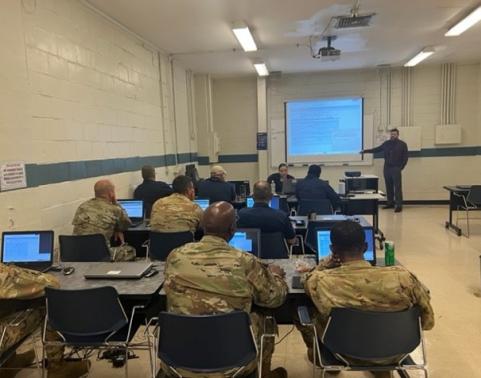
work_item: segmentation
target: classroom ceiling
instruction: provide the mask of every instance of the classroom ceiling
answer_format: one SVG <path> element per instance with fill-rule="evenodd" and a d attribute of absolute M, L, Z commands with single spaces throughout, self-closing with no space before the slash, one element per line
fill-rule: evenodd
<path fill-rule="evenodd" d="M 86 0 L 92 5 L 147 40 L 174 56 L 183 66 L 196 72 L 218 75 L 235 75 L 256 74 L 250 61 L 257 59 L 264 60 L 271 71 L 281 71 L 285 73 L 366 68 L 384 64 L 400 66 L 426 46 L 434 46 L 437 52 L 424 63 L 481 61 L 481 22 L 459 37 L 444 38 L 444 32 L 480 2 L 476 0 L 360 0 L 360 14 L 376 12 L 369 27 L 361 29 L 332 30 L 339 38 L 332 44 L 343 51 L 340 60 L 328 62 L 312 58 L 308 46 L 309 36 L 322 34 L 332 16 L 349 15 L 354 0 L 134 0 Z M 245 53 L 238 44 L 231 30 L 231 23 L 243 20 L 251 28 L 259 48 L 257 52 Z M 315 45 L 318 50 L 326 42 L 320 42 Z"/>

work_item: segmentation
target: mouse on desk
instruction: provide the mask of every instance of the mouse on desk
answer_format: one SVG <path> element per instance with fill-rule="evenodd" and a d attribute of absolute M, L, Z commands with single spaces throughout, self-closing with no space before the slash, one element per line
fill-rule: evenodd
<path fill-rule="evenodd" d="M 75 268 L 73 267 L 64 267 L 62 271 L 63 275 L 67 276 L 72 274 L 73 272 L 74 274 Z"/>

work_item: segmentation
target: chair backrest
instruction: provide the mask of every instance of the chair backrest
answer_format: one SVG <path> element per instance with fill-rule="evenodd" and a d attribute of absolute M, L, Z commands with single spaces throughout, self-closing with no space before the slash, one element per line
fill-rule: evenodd
<path fill-rule="evenodd" d="M 418 306 L 399 312 L 371 312 L 345 308 L 336 308 L 331 311 L 329 322 L 322 339 L 323 344 L 333 353 L 348 357 L 364 360 L 371 360 L 382 359 L 402 355 L 406 355 L 413 351 L 421 343 L 421 332 L 419 318 L 420 314 Z"/>
<path fill-rule="evenodd" d="M 333 214 L 333 211 L 331 203 L 328 199 L 303 199 L 299 201 L 297 215 L 302 216 L 307 216 L 311 211 L 319 215 L 326 215 Z"/>
<path fill-rule="evenodd" d="M 171 251 L 183 245 L 194 241 L 194 237 L 192 232 L 188 231 L 182 232 L 176 232 L 168 233 L 156 232 L 152 231 L 150 234 L 149 259 L 165 261 L 167 258 Z"/>
<path fill-rule="evenodd" d="M 273 233 L 261 233 L 261 246 L 259 256 L 259 258 L 264 259 L 285 259 L 289 257 L 289 253 L 287 245 L 283 235 L 281 232 L 277 232 Z"/>
<path fill-rule="evenodd" d="M 47 288 L 45 290 L 47 309 L 47 317 L 49 326 L 54 330 L 60 332 L 68 341 L 68 337 L 108 335 L 124 327 L 129 322 L 119 301 L 117 290 L 112 287 L 101 287 L 99 288 L 76 290 L 67 290 Z"/>
<path fill-rule="evenodd" d="M 59 235 L 60 255 L 60 260 L 64 262 L 88 262 L 111 261 L 111 255 L 104 236 L 100 234 L 94 234 L 90 235 Z"/>
<path fill-rule="evenodd" d="M 163 312 L 159 314 L 159 326 L 158 357 L 165 363 L 174 368 L 181 368 L 195 372 L 220 372 L 243 366 L 256 359 L 256 347 L 250 327 L 250 319 L 248 313 L 236 311 L 231 313 L 203 316 L 194 316 L 180 315 Z"/>
<path fill-rule="evenodd" d="M 481 185 L 475 185 L 471 187 L 471 188 L 466 199 L 470 204 L 477 205 L 481 205 Z"/>

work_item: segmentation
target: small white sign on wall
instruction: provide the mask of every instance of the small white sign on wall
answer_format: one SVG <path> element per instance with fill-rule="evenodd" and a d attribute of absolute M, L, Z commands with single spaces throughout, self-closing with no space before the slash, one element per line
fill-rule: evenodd
<path fill-rule="evenodd" d="M 25 188 L 27 185 L 26 176 L 25 163 L 20 161 L 14 162 L 7 162 L 0 165 L 0 191 L 6 191 L 16 189 Z"/>

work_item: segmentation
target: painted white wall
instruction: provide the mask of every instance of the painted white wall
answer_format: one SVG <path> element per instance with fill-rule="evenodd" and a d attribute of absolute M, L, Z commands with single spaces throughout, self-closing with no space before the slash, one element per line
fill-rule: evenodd
<path fill-rule="evenodd" d="M 284 119 L 284 102 L 289 99 L 344 96 L 363 96 L 365 100 L 365 114 L 373 114 L 375 136 L 382 135 L 387 128 L 405 126 L 401 124 L 401 100 L 402 76 L 401 69 L 392 69 L 391 100 L 391 121 L 389 126 L 385 121 L 385 108 L 380 105 L 386 103 L 386 90 L 380 91 L 380 82 L 378 70 L 344 71 L 323 73 L 293 74 L 269 77 L 267 84 L 267 117 L 269 126 L 271 120 Z M 481 156 L 464 157 L 411 158 L 404 173 L 404 185 L 405 199 L 411 200 L 434 199 L 447 199 L 447 193 L 442 188 L 443 184 L 470 183 L 481 175 Z M 216 79 L 214 102 L 213 106 L 215 110 L 214 127 L 221 135 L 230 132 L 230 125 L 242 125 L 242 136 L 237 135 L 234 131 L 231 135 L 239 138 L 236 144 L 232 145 L 233 138 L 229 138 L 223 149 L 223 154 L 250 153 L 255 152 L 255 140 L 256 124 L 253 120 L 255 108 L 246 97 L 247 93 L 254 93 L 256 85 L 251 78 Z M 412 96 L 412 125 L 422 128 L 422 148 L 434 148 L 434 131 L 441 118 L 441 67 L 437 65 L 423 65 L 413 69 Z M 457 64 L 456 110 L 457 121 L 463 128 L 462 144 L 439 147 L 481 146 L 481 63 Z M 346 169 L 342 167 L 324 167 L 323 176 L 335 186 Z M 377 174 L 381 177 L 380 184 L 384 188 L 382 173 L 383 161 L 375 158 L 373 166 L 353 167 L 367 173 Z M 249 177 L 253 176 L 246 164 L 233 164 L 230 171 L 232 175 Z M 296 167 L 290 170 L 297 178 L 305 175 L 306 168 Z M 232 119 L 230 124 L 225 123 L 227 119 Z M 269 165 L 269 171 L 276 170 Z M 244 111 L 231 111 L 235 108 Z"/>
<path fill-rule="evenodd" d="M 75 0 L 40 1 L 5 0 L 0 2 L 0 42 L 2 49 L 0 62 L 0 161 L 22 160 L 28 163 L 44 163 L 158 155 L 180 152 L 196 152 L 195 134 L 189 134 L 188 79 L 185 70 L 174 62 L 174 70 L 166 55 Z M 70 223 L 77 205 L 93 195 L 93 184 L 99 178 L 94 178 L 0 193 L 0 230 L 13 229 L 54 229 L 57 234 L 71 232 Z M 117 188 L 118 197 L 130 196 L 133 187 L 141 180 L 139 171 L 110 176 Z M 158 178 L 171 179 L 179 167 L 157 168 Z"/>

